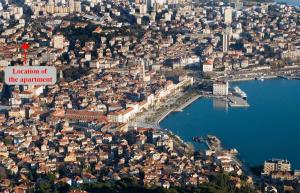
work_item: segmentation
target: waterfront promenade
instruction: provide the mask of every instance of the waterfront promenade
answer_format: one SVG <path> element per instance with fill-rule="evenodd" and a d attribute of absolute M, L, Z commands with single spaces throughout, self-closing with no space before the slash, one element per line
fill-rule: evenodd
<path fill-rule="evenodd" d="M 279 77 L 283 77 L 298 74 L 299 76 L 300 72 L 300 67 L 298 66 L 294 66 L 296 67 L 278 69 L 276 70 L 256 70 L 258 71 L 245 70 L 237 72 L 233 72 L 226 74 L 222 73 L 218 73 L 213 76 L 214 79 L 219 80 L 231 82 L 235 82 L 251 80 L 260 79 L 274 79 Z M 299 77 L 298 75 L 297 78 Z"/>
<path fill-rule="evenodd" d="M 178 108 L 173 111 L 175 111 L 180 112 L 184 110 L 184 109 L 190 105 L 196 100 L 202 96 L 200 95 L 196 95 L 196 96 L 190 99 L 190 100 L 183 104 Z M 166 116 L 162 117 L 161 118 L 159 121 L 159 123 L 162 119 L 166 118 L 164 117 Z"/>
<path fill-rule="evenodd" d="M 141 115 L 137 117 L 129 123 L 129 126 L 134 127 L 138 127 L 153 128 L 160 129 L 160 122 L 166 118 L 170 113 L 175 112 L 181 111 L 190 105 L 195 101 L 201 97 L 203 95 L 192 93 L 195 91 L 189 91 L 186 93 L 180 93 L 176 95 L 173 97 L 171 97 L 158 107 L 154 107 L 141 114 Z M 190 94 L 193 97 L 186 101 L 184 101 L 185 98 L 190 96 L 191 98 Z"/>
<path fill-rule="evenodd" d="M 186 97 L 191 93 L 189 92 L 181 92 L 169 98 L 164 102 L 158 106 L 152 108 L 143 113 L 134 119 L 135 120 L 130 121 L 129 126 L 133 127 L 137 127 L 154 128 L 161 129 L 160 124 L 167 116 L 173 112 L 181 112 L 195 101 L 200 98 L 220 98 L 224 99 L 224 97 L 213 96 L 211 93 L 199 93 L 194 96 L 186 101 L 182 100 Z M 253 80 L 258 79 L 262 80 L 267 79 L 273 79 L 285 77 L 289 77 L 294 74 L 298 76 L 292 76 L 297 78 L 300 73 L 300 68 L 296 68 L 287 68 L 274 71 L 275 70 L 263 70 L 255 72 L 251 72 L 247 71 L 238 72 L 226 75 L 227 76 L 225 79 L 224 75 L 218 75 L 214 76 L 214 79 L 217 79 L 232 82 L 250 81 Z M 230 103 L 230 97 L 229 99 L 229 104 L 232 107 L 248 107 L 250 106 L 246 101 L 234 100 L 238 103 Z M 181 100 L 180 102 L 177 101 Z"/>

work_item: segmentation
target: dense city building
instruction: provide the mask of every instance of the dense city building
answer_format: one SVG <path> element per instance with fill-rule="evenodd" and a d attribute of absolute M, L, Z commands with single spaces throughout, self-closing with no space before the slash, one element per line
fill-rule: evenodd
<path fill-rule="evenodd" d="M 198 150 L 171 131 L 160 128 L 159 122 L 174 110 L 179 112 L 198 97 L 209 97 L 222 99 L 214 105 L 248 106 L 246 93 L 238 88 L 230 90 L 229 81 L 236 80 L 261 79 L 266 77 L 289 76 L 297 79 L 300 67 L 300 7 L 270 2 L 259 3 L 237 0 L 226 2 L 218 1 L 166 0 L 137 0 L 133 1 L 121 0 L 92 0 L 88 1 L 70 0 L 26 0 L 22 3 L 6 0 L 0 2 L 0 69 L 1 73 L 0 94 L 1 98 L 0 121 L 0 192 L 42 192 L 46 178 L 49 186 L 48 192 L 57 191 L 62 183 L 70 188 L 59 192 L 87 192 L 93 185 L 105 182 L 115 184 L 125 179 L 130 179 L 145 187 L 160 187 L 164 190 L 180 187 L 189 191 L 200 186 L 199 192 L 209 191 L 220 192 L 218 187 L 229 192 L 272 192 L 283 186 L 294 191 L 299 191 L 300 172 L 292 170 L 290 162 L 286 160 L 272 160 L 264 162 L 261 181 L 252 175 L 244 164 L 237 159 L 237 150 L 233 149 L 229 150 L 222 148 L 220 140 L 215 136 L 202 137 L 192 136 L 194 144 L 200 143 L 208 147 Z M 4 72 L 6 67 L 51 66 L 57 70 L 57 82 L 52 85 L 6 85 Z M 28 43 L 29 48 L 22 48 L 22 43 Z"/>

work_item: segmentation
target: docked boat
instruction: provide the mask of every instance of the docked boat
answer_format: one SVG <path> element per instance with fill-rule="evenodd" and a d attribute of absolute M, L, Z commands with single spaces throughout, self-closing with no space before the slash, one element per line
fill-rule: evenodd
<path fill-rule="evenodd" d="M 229 152 L 232 154 L 236 154 L 234 155 L 238 154 L 238 152 L 236 148 L 232 148 L 234 149 L 230 149 Z"/>
<path fill-rule="evenodd" d="M 201 143 L 204 141 L 203 137 L 199 136 L 194 136 L 196 137 L 192 137 L 192 139 L 194 142 Z"/>
<path fill-rule="evenodd" d="M 260 81 L 264 81 L 264 77 L 263 76 L 259 78 Z"/>
<path fill-rule="evenodd" d="M 264 76 L 260 76 L 262 77 L 256 77 L 255 80 L 265 81 L 264 80 Z"/>
<path fill-rule="evenodd" d="M 247 99 L 247 94 L 243 91 L 237 86 L 233 88 L 232 93 L 237 96 L 240 97 L 245 100 Z"/>

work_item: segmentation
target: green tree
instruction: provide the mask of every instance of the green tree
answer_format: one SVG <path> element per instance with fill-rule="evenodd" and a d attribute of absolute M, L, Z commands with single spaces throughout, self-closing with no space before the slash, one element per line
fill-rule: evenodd
<path fill-rule="evenodd" d="M 12 144 L 12 140 L 10 140 L 6 138 L 4 140 L 3 138 L 3 142 L 5 145 L 9 145 Z"/>
<path fill-rule="evenodd" d="M 70 185 L 66 183 L 62 182 L 58 182 L 56 185 L 56 188 L 55 188 L 57 192 L 61 193 L 64 192 L 68 192 L 70 189 Z"/>
<path fill-rule="evenodd" d="M 39 183 L 38 182 L 36 193 L 51 193 L 53 192 L 52 185 L 47 181 L 43 181 Z"/>

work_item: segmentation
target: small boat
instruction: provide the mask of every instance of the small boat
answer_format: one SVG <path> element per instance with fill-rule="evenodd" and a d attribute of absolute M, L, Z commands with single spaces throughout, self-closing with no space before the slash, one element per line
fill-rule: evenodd
<path fill-rule="evenodd" d="M 232 148 L 234 149 L 230 149 L 229 152 L 233 154 L 238 154 L 238 152 L 236 148 Z"/>
<path fill-rule="evenodd" d="M 260 81 L 264 81 L 264 77 L 260 77 L 259 79 Z"/>
<path fill-rule="evenodd" d="M 201 143 L 204 141 L 203 137 L 199 136 L 194 136 L 196 137 L 192 137 L 192 139 L 194 142 Z"/>
<path fill-rule="evenodd" d="M 255 80 L 265 81 L 264 80 L 264 76 L 260 76 L 262 77 L 256 77 Z"/>

